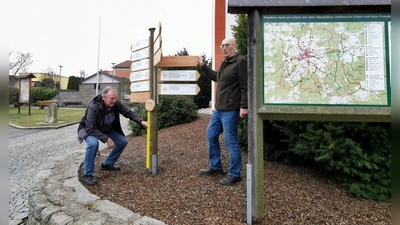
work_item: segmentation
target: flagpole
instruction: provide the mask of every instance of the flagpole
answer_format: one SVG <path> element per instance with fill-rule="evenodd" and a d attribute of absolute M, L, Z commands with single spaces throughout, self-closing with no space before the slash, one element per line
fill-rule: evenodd
<path fill-rule="evenodd" d="M 98 53 L 97 68 L 97 74 L 96 89 L 96 97 L 98 94 L 99 81 L 100 79 L 99 72 L 99 68 L 100 52 L 100 39 L 101 23 L 101 18 L 99 18 L 99 31 L 98 46 Z"/>

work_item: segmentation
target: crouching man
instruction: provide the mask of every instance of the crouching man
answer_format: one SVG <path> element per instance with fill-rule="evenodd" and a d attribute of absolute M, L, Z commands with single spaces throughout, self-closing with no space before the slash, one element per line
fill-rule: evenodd
<path fill-rule="evenodd" d="M 121 127 L 119 114 L 139 124 L 144 127 L 147 127 L 147 122 L 142 120 L 137 114 L 120 102 L 117 98 L 117 90 L 113 87 L 109 86 L 104 88 L 100 94 L 93 98 L 92 102 L 87 107 L 85 114 L 80 123 L 78 129 L 78 139 L 81 144 L 85 139 L 87 145 L 84 162 L 83 182 L 88 185 L 93 185 L 97 183 L 93 176 L 94 172 L 94 162 L 99 146 L 99 141 L 107 144 L 108 148 L 112 149 L 107 158 L 101 163 L 101 170 L 116 171 L 120 170 L 120 167 L 114 165 L 128 143 L 128 141 L 123 132 Z"/>

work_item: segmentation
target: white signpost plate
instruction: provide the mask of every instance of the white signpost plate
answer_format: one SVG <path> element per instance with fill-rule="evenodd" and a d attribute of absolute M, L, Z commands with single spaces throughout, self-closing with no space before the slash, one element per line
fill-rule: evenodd
<path fill-rule="evenodd" d="M 150 90 L 149 81 L 141 81 L 143 82 L 139 82 L 131 83 L 131 92 L 139 92 L 148 91 Z"/>
<path fill-rule="evenodd" d="M 131 61 L 136 61 L 140 59 L 148 58 L 149 56 L 149 49 L 148 47 L 134 52 L 132 52 L 131 59 Z"/>
<path fill-rule="evenodd" d="M 160 80 L 163 81 L 197 81 L 200 75 L 196 70 L 163 70 L 161 71 Z"/>
<path fill-rule="evenodd" d="M 140 71 L 133 72 L 131 73 L 130 80 L 132 82 L 140 81 L 144 80 L 148 80 L 149 78 L 149 69 Z"/>
<path fill-rule="evenodd" d="M 150 68 L 149 67 L 149 59 L 143 59 L 141 60 L 132 62 L 131 69 L 131 71 L 136 71 L 146 69 Z"/>
<path fill-rule="evenodd" d="M 135 51 L 145 47 L 148 47 L 149 45 L 149 39 L 148 37 L 140 40 L 139 40 L 132 44 L 131 49 L 131 51 Z"/>
<path fill-rule="evenodd" d="M 158 94 L 165 95 L 197 95 L 200 90 L 197 84 L 159 84 L 158 87 Z"/>
<path fill-rule="evenodd" d="M 155 52 L 161 48 L 161 43 L 162 43 L 161 39 L 162 41 L 161 36 L 160 34 L 156 39 L 154 43 L 154 53 L 157 53 Z"/>

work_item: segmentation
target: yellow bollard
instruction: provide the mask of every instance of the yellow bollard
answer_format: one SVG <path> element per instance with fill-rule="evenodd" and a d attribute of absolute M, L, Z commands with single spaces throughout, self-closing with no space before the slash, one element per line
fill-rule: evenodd
<path fill-rule="evenodd" d="M 146 168 L 149 169 L 150 169 L 151 162 L 151 158 L 150 143 L 150 121 L 151 123 L 150 118 L 150 111 L 148 111 L 147 116 L 147 124 L 148 122 L 147 132 L 146 155 Z"/>

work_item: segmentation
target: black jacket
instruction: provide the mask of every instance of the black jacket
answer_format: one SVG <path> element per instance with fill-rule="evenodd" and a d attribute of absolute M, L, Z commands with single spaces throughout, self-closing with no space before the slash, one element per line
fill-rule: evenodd
<path fill-rule="evenodd" d="M 101 94 L 100 94 L 93 98 L 93 99 L 86 109 L 85 116 L 82 118 L 78 128 L 78 140 L 81 144 L 88 135 L 96 137 L 105 144 L 107 136 L 99 130 L 104 120 L 105 114 L 105 106 Z M 117 100 L 113 108 L 115 116 L 115 120 L 111 123 L 112 129 L 125 136 L 123 132 L 121 127 L 119 114 L 121 114 L 125 117 L 141 125 L 142 119 L 135 113 L 130 109 Z"/>
<path fill-rule="evenodd" d="M 205 63 L 201 68 L 205 76 L 213 81 L 217 82 L 216 99 L 215 108 L 218 110 L 237 110 L 241 108 L 248 109 L 248 99 L 247 95 L 248 91 L 247 78 L 248 74 L 247 67 L 247 59 L 237 53 L 232 57 L 223 61 L 220 67 L 219 71 L 215 71 L 209 68 Z"/>

